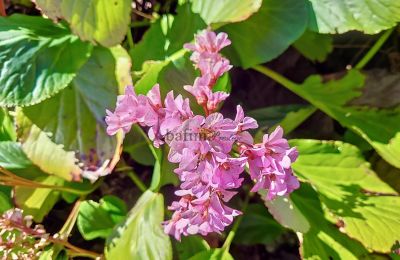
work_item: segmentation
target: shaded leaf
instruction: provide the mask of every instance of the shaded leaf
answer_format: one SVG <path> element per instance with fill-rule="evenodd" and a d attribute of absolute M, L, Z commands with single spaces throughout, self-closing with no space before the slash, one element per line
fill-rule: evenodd
<path fill-rule="evenodd" d="M 127 211 L 125 203 L 117 197 L 113 196 L 106 196 L 101 199 L 99 203 L 91 200 L 85 201 L 80 205 L 79 212 L 77 220 L 77 226 L 80 232 L 85 240 L 91 240 L 97 238 L 106 238 L 112 233 L 114 226 L 124 220 L 127 213 Z"/>
<path fill-rule="evenodd" d="M 16 131 L 13 123 L 7 110 L 8 109 L 2 108 L 0 108 L 0 141 L 16 141 Z"/>
<path fill-rule="evenodd" d="M 317 33 L 312 31 L 306 31 L 297 41 L 293 43 L 293 46 L 304 56 L 309 59 L 313 61 L 323 62 L 327 57 L 329 53 L 333 50 L 333 40 L 331 36 Z"/>
<path fill-rule="evenodd" d="M 219 30 L 227 33 L 232 42 L 231 46 L 227 47 L 225 52 L 231 60 L 233 64 L 246 68 L 269 61 L 277 57 L 302 35 L 306 28 L 308 21 L 308 15 L 306 1 L 302 0 L 284 0 L 280 1 L 268 0 L 264 0 L 259 11 L 246 20 L 242 22 L 226 25 L 219 29 Z"/>
<path fill-rule="evenodd" d="M 175 244 L 179 258 L 179 259 L 183 260 L 188 259 L 196 254 L 201 252 L 210 250 L 209 246 L 205 240 L 199 236 L 192 235 L 190 236 L 183 236 L 181 241 L 176 241 Z"/>
<path fill-rule="evenodd" d="M 80 41 L 78 37 L 71 35 L 68 29 L 61 25 L 53 24 L 50 20 L 39 17 L 33 17 L 17 14 L 7 18 L 1 17 L 0 21 L 0 105 L 7 106 L 17 106 L 32 105 L 42 101 L 56 94 L 61 90 L 68 86 L 81 67 L 87 60 L 90 54 L 91 46 Z"/>
<path fill-rule="evenodd" d="M 236 243 L 249 245 L 256 244 L 267 244 L 273 242 L 277 238 L 284 232 L 284 228 L 278 223 L 274 219 L 268 211 L 263 205 L 259 204 L 250 204 L 247 208 L 240 225 L 236 233 L 234 241 Z"/>
<path fill-rule="evenodd" d="M 213 249 L 211 250 L 205 251 L 198 253 L 193 256 L 188 259 L 190 260 L 206 260 L 204 259 L 213 260 L 232 260 L 234 259 L 228 251 L 224 249 L 218 248 L 217 249 Z"/>

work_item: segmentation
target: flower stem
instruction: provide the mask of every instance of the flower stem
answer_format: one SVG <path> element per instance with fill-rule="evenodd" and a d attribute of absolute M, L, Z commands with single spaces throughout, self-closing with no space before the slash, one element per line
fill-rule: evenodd
<path fill-rule="evenodd" d="M 127 38 L 130 50 L 131 49 L 134 47 L 133 35 L 132 37 L 131 27 L 129 25 L 127 32 Z"/>
<path fill-rule="evenodd" d="M 78 216 L 79 210 L 81 203 L 84 199 L 84 197 L 81 198 L 75 202 L 75 204 L 68 217 L 66 221 L 63 226 L 59 232 L 61 238 L 66 239 L 67 239 L 71 232 L 76 222 Z"/>
<path fill-rule="evenodd" d="M 127 174 L 130 178 L 141 191 L 144 192 L 148 189 L 146 186 L 137 175 L 131 167 L 131 170 L 127 172 Z"/>
<path fill-rule="evenodd" d="M 268 68 L 261 65 L 258 65 L 251 67 L 255 70 L 269 77 L 280 84 L 292 91 L 296 93 L 299 89 L 298 87 L 299 85 L 295 83 L 278 73 Z"/>
<path fill-rule="evenodd" d="M 100 259 L 102 255 L 95 252 L 80 248 L 71 244 L 67 241 L 52 237 L 49 237 L 48 240 L 49 241 L 52 243 L 61 245 L 70 250 L 72 255 L 77 255 L 89 257 L 95 259 Z"/>
<path fill-rule="evenodd" d="M 7 16 L 4 3 L 4 0 L 0 0 L 0 16 Z"/>
<path fill-rule="evenodd" d="M 375 55 L 386 41 L 394 30 L 396 28 L 394 27 L 384 32 L 371 48 L 361 60 L 356 64 L 354 68 L 360 70 L 364 68 L 364 67 Z"/>
<path fill-rule="evenodd" d="M 241 223 L 244 214 L 247 209 L 248 204 L 250 199 L 250 192 L 247 192 L 247 194 L 242 207 L 242 215 L 239 216 L 235 222 L 224 243 L 221 249 L 228 250 L 229 252 L 230 246 Z"/>

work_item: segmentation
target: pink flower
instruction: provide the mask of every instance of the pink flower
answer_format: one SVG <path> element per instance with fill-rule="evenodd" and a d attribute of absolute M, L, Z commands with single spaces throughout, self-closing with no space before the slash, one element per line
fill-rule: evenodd
<path fill-rule="evenodd" d="M 147 101 L 143 97 L 137 96 L 134 91 L 132 86 L 127 86 L 125 90 L 125 94 L 118 96 L 117 101 L 116 108 L 114 113 L 107 110 L 107 116 L 105 120 L 108 126 L 107 129 L 107 133 L 110 135 L 114 135 L 118 130 L 122 129 L 125 134 L 130 130 L 132 124 L 137 123 L 143 123 L 145 120 L 145 118 L 149 112 L 147 109 Z"/>
<path fill-rule="evenodd" d="M 181 235 L 192 235 L 197 234 L 206 235 L 211 232 L 215 232 L 219 233 L 232 223 L 235 216 L 242 214 L 238 211 L 230 208 L 223 204 L 217 193 L 213 192 L 214 193 L 206 193 L 203 197 L 195 199 L 189 194 L 184 195 L 179 201 L 173 202 L 169 209 L 175 211 L 171 220 L 164 223 L 164 229 L 166 233 L 174 235 L 177 240 L 181 240 Z"/>
<path fill-rule="evenodd" d="M 220 33 L 217 35 L 212 31 L 208 29 L 202 31 L 196 35 L 195 36 L 195 42 L 194 44 L 190 43 L 184 44 L 184 48 L 188 49 L 194 52 L 194 54 L 199 53 L 217 53 L 223 48 L 231 44 L 231 42 L 228 38 L 228 35 L 225 33 Z M 193 57 L 192 61 L 197 62 L 196 57 Z"/>
<path fill-rule="evenodd" d="M 290 193 L 299 187 L 299 182 L 292 172 L 291 165 L 297 158 L 297 150 L 290 147 L 286 139 L 283 138 L 283 131 L 281 127 L 277 127 L 270 135 L 266 134 L 263 138 L 263 143 L 255 145 L 245 150 L 243 153 L 247 157 L 251 176 L 256 183 L 252 190 L 254 192 L 264 189 L 268 189 L 267 199 L 271 200 L 278 196 L 282 196 Z"/>

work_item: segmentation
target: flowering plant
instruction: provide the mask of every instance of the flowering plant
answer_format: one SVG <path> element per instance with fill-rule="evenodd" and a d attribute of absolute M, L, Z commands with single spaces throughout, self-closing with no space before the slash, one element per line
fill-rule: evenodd
<path fill-rule="evenodd" d="M 181 198 L 173 202 L 169 209 L 175 211 L 171 220 L 165 223 L 165 232 L 175 236 L 179 240 L 182 235 L 191 235 L 199 233 L 205 235 L 211 232 L 222 232 L 241 212 L 224 205 L 237 193 L 231 190 L 241 187 L 243 181 L 242 174 L 247 163 L 251 179 L 256 182 L 251 192 L 268 189 L 266 199 L 271 200 L 278 196 L 283 196 L 290 193 L 299 187 L 299 182 L 292 172 L 291 165 L 297 158 L 297 150 L 289 146 L 287 140 L 283 138 L 283 130 L 279 126 L 270 134 L 265 134 L 261 143 L 254 144 L 253 138 L 247 130 L 256 129 L 258 125 L 255 119 L 245 116 L 242 106 L 238 105 L 235 120 L 226 118 L 215 110 L 230 94 L 220 91 L 213 92 L 213 88 L 218 79 L 231 68 L 230 62 L 219 53 L 222 48 L 231 44 L 227 34 L 205 30 L 196 35 L 194 44 L 185 44 L 185 48 L 193 51 L 190 58 L 194 63 L 195 68 L 200 69 L 201 75 L 195 79 L 194 84 L 183 87 L 196 98 L 197 103 L 204 109 L 205 116 L 194 114 L 190 108 L 189 99 L 179 95 L 175 98 L 172 90 L 162 102 L 158 83 L 146 95 L 137 95 L 132 87 L 126 87 L 124 95 L 118 96 L 115 112 L 107 111 L 107 131 L 111 136 L 121 130 L 125 133 L 130 131 L 132 124 L 137 124 L 149 128 L 148 135 L 156 148 L 166 142 L 170 148 L 167 160 L 180 166 L 173 171 L 178 175 L 181 182 L 180 189 L 174 193 Z M 232 153 L 237 153 L 238 157 L 233 157 Z"/>
<path fill-rule="evenodd" d="M 400 15 L 398 0 L 243 0 L 239 1 L 183 0 L 88 0 L 84 1 L 62 0 L 0 0 L 0 259 L 139 259 L 188 260 L 274 259 L 350 259 L 395 258 L 400 254 L 400 188 L 398 180 L 400 144 L 399 59 L 398 43 Z"/>

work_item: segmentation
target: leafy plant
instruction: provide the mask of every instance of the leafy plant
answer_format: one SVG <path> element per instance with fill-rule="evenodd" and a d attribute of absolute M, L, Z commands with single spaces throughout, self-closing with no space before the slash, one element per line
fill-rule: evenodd
<path fill-rule="evenodd" d="M 263 258 L 342 259 L 398 258 L 400 236 L 400 183 L 398 179 L 400 171 L 399 39 L 400 3 L 396 0 L 220 0 L 139 1 L 127 0 L 64 0 L 0 1 L 0 228 L 0 259 L 68 259 L 72 258 L 139 259 L 234 259 Z M 178 140 L 188 129 L 205 138 L 197 140 Z"/>

